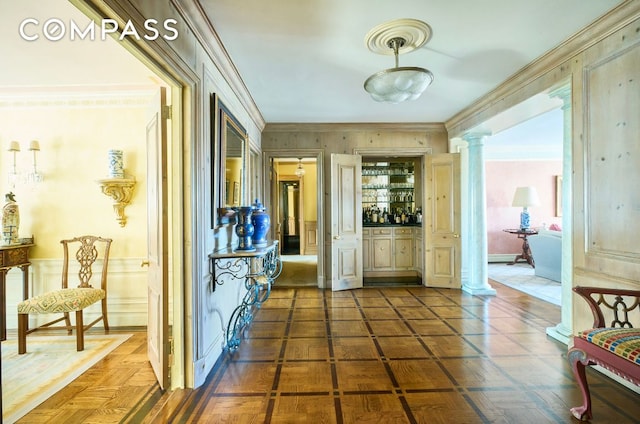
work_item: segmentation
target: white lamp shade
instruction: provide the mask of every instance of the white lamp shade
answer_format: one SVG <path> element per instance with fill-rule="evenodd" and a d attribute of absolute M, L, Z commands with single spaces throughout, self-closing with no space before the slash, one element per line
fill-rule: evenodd
<path fill-rule="evenodd" d="M 533 187 L 517 187 L 515 194 L 513 199 L 512 206 L 517 207 L 524 207 L 539 206 L 540 202 L 536 189 Z"/>

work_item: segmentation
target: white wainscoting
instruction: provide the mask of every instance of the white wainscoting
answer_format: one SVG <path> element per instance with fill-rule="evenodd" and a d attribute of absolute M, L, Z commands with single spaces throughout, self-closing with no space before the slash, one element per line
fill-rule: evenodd
<path fill-rule="evenodd" d="M 109 262 L 108 283 L 107 287 L 108 317 L 110 327 L 137 326 L 147 326 L 147 268 L 140 265 L 144 258 L 129 258 L 123 259 L 111 258 Z M 61 286 L 62 259 L 31 259 L 31 265 L 29 269 L 29 297 L 62 287 Z M 17 329 L 17 303 L 22 300 L 22 270 L 15 268 L 9 271 L 6 276 L 7 284 L 7 329 Z M 100 309 L 100 302 L 85 310 L 84 322 L 89 323 L 99 315 Z M 46 322 L 47 316 L 30 315 L 30 325 Z M 96 273 L 100 272 L 100 264 L 96 264 L 92 270 Z M 99 283 L 99 275 L 95 275 L 95 284 Z M 73 274 L 70 269 L 70 279 Z M 101 327 L 101 322 L 95 325 Z"/>
<path fill-rule="evenodd" d="M 489 254 L 488 257 L 488 263 L 505 263 L 512 262 L 515 258 L 515 257 L 522 252 L 518 253 L 506 254 Z"/>
<path fill-rule="evenodd" d="M 305 243 L 303 251 L 304 251 L 303 255 L 313 255 L 317 254 L 318 250 L 317 222 L 318 221 L 305 221 L 304 224 L 305 237 L 304 238 Z"/>

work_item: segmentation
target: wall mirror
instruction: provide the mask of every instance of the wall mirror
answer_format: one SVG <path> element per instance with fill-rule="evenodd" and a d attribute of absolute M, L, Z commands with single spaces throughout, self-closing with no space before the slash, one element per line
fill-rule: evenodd
<path fill-rule="evenodd" d="M 260 191 L 261 187 L 261 168 L 260 153 L 257 148 L 249 143 L 249 174 L 250 176 L 248 186 L 248 192 L 250 195 L 249 200 L 253 202 L 256 199 L 261 199 Z"/>
<path fill-rule="evenodd" d="M 229 216 L 234 208 L 238 208 L 244 204 L 246 190 L 247 150 L 247 132 L 239 123 L 222 102 L 219 102 L 220 132 L 220 149 L 221 153 L 220 158 L 220 184 L 219 191 L 220 195 L 218 204 L 222 206 L 220 213 L 221 223 L 225 223 L 223 218 Z"/>

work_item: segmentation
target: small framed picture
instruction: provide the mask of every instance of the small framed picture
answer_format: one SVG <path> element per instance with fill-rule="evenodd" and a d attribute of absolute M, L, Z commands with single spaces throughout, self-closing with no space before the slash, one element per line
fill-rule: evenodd
<path fill-rule="evenodd" d="M 234 182 L 233 191 L 233 205 L 235 206 L 239 206 L 240 185 L 240 184 L 238 181 Z"/>

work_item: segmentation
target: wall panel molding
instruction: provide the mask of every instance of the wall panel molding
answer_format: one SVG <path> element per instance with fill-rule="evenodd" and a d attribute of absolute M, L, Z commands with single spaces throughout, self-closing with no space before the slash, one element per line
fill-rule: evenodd
<path fill-rule="evenodd" d="M 138 326 L 147 327 L 147 269 L 140 266 L 142 258 L 113 259 L 109 260 L 108 283 L 107 287 L 108 317 L 110 327 L 121 327 Z M 31 265 L 29 269 L 29 297 L 60 288 L 61 281 L 62 259 L 31 259 Z M 13 269 L 6 275 L 7 287 L 7 329 L 17 329 L 17 303 L 22 300 L 22 272 L 18 269 Z M 89 322 L 99 316 L 100 304 L 98 303 L 85 310 L 85 322 Z M 45 317 L 33 315 L 29 318 L 31 323 L 45 322 Z M 72 274 L 73 268 L 70 268 L 70 284 Z M 96 327 L 102 327 L 100 322 Z"/>

